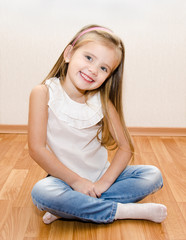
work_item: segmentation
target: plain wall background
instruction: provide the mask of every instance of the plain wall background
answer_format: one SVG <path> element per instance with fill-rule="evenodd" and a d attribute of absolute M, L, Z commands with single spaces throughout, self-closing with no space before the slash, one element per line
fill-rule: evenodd
<path fill-rule="evenodd" d="M 64 48 L 74 35 L 78 31 L 85 25 L 93 23 L 103 25 L 110 28 L 121 37 L 124 42 L 126 50 L 126 55 L 124 79 L 124 109 L 127 126 L 138 127 L 186 127 L 186 0 L 96 0 L 92 1 L 86 0 L 70 0 L 66 1 L 60 0 L 0 0 L 0 124 L 27 124 L 28 107 L 29 95 L 32 88 L 43 80 L 55 63 Z"/>

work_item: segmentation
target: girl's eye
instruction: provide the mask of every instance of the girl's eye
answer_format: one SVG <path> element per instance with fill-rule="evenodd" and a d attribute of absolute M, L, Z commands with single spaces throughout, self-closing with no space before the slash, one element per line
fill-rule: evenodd
<path fill-rule="evenodd" d="M 86 58 L 90 61 L 92 61 L 92 57 L 91 57 L 87 55 Z"/>
<path fill-rule="evenodd" d="M 105 67 L 101 67 L 101 69 L 105 72 L 107 72 L 107 68 Z"/>

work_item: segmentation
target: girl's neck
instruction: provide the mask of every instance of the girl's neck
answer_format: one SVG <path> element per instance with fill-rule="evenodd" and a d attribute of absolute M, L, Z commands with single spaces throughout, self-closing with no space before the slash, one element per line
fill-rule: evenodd
<path fill-rule="evenodd" d="M 63 80 L 65 81 L 60 81 L 61 84 L 64 90 L 67 94 L 72 100 L 77 102 L 80 103 L 84 103 L 86 102 L 85 91 L 80 89 L 78 89 L 72 85 L 70 87 L 69 84 L 66 82 L 68 81 Z"/>

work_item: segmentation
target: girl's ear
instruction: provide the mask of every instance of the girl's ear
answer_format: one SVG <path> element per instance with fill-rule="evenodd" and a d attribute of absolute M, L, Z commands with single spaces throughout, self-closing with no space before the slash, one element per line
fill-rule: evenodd
<path fill-rule="evenodd" d="M 73 46 L 72 45 L 68 45 L 65 50 L 64 53 L 64 59 L 66 63 L 69 63 L 70 59 L 71 59 Z"/>

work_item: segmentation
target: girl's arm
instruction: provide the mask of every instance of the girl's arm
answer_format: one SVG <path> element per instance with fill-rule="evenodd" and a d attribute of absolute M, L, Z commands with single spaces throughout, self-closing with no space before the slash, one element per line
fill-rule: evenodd
<path fill-rule="evenodd" d="M 123 127 L 118 113 L 115 108 L 111 102 L 109 102 L 109 112 L 108 110 L 109 118 L 109 130 L 117 144 L 118 144 L 118 148 L 112 161 L 109 167 L 105 173 L 95 184 L 95 191 L 97 196 L 101 196 L 101 193 L 105 192 L 114 182 L 121 173 L 126 167 L 131 159 L 132 155 L 129 144 L 126 140 Z"/>
<path fill-rule="evenodd" d="M 30 96 L 29 110 L 28 133 L 28 138 L 29 154 L 45 171 L 53 176 L 58 178 L 64 181 L 75 190 L 91 196 L 96 197 L 96 196 L 93 190 L 94 186 L 92 182 L 81 177 L 77 174 L 68 168 L 58 160 L 54 153 L 53 153 L 46 148 L 47 127 L 48 115 L 48 105 L 47 105 L 49 97 L 48 90 L 45 85 L 39 85 L 33 89 Z"/>

